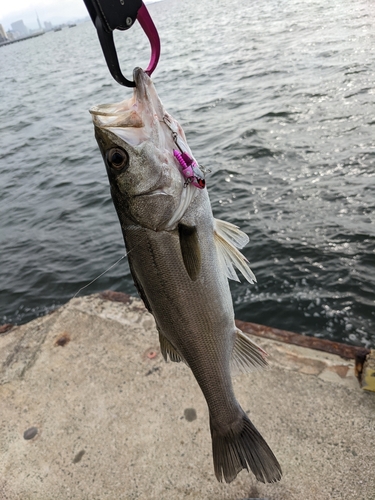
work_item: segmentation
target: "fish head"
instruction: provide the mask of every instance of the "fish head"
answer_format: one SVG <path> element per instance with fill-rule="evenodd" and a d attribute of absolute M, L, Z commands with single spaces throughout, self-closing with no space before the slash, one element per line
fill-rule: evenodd
<path fill-rule="evenodd" d="M 186 141 L 182 128 L 165 110 L 151 79 L 141 68 L 135 68 L 134 73 L 134 80 L 136 84 L 132 98 L 119 103 L 98 105 L 90 109 L 95 127 L 95 135 L 105 163 L 110 184 L 112 198 L 122 225 L 135 224 L 158 231 L 173 228 L 185 212 L 195 195 L 194 187 L 186 185 L 178 163 L 173 153 L 175 142 L 171 128 L 171 123 L 182 140 Z"/>

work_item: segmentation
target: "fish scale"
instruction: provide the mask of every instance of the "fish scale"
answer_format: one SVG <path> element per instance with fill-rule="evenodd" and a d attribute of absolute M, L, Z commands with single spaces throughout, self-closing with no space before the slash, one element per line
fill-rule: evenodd
<path fill-rule="evenodd" d="M 251 422 L 237 401 L 232 387 L 231 370 L 249 371 L 266 365 L 265 352 L 236 328 L 228 278 L 238 279 L 234 267 L 238 268 L 251 284 L 255 279 L 246 259 L 239 251 L 249 240 L 235 225 L 214 219 L 204 179 L 200 178 L 200 182 L 186 182 L 186 168 L 180 157 L 190 158 L 194 165 L 195 172 L 201 176 L 203 171 L 192 154 L 181 126 L 164 109 L 151 80 L 144 71 L 138 68 L 134 72 L 136 87 L 132 98 L 121 103 L 97 106 L 91 109 L 97 141 L 105 163 L 111 188 L 112 199 L 120 221 L 129 261 L 130 270 L 136 287 L 146 306 L 155 318 L 162 352 L 166 360 L 185 361 L 192 371 L 208 403 L 215 475 L 219 481 L 231 482 L 242 469 L 252 470 L 259 481 L 272 482 L 281 479 L 281 468 L 270 448 Z M 176 154 L 176 147 L 180 148 L 181 154 Z"/>
<path fill-rule="evenodd" d="M 176 231 L 167 237 L 162 233 L 156 233 L 146 229 L 153 251 L 152 259 L 150 257 L 149 244 L 145 245 L 145 253 L 141 250 L 131 252 L 133 238 L 131 232 L 125 229 L 125 238 L 133 271 L 136 275 L 136 279 L 142 283 L 156 321 L 162 332 L 182 356 L 192 370 L 207 400 L 212 417 L 218 421 L 225 414 L 233 419 L 238 413 L 229 412 L 228 408 L 235 406 L 236 410 L 238 405 L 234 404 L 230 373 L 230 355 L 234 344 L 235 328 L 233 315 L 228 317 L 228 304 L 223 300 L 228 284 L 226 277 L 218 282 L 213 273 L 208 274 L 207 268 L 212 267 L 211 253 L 205 246 L 204 251 L 205 258 L 202 263 L 202 278 L 194 282 L 186 279 L 186 273 L 179 258 L 179 239 Z M 171 258 L 165 259 L 165 250 L 167 246 L 170 255 L 175 255 L 177 259 Z M 195 331 L 204 333 L 200 341 L 196 343 Z M 211 301 L 204 300 L 207 295 L 211 297 Z M 134 241 L 140 241 L 137 234 Z M 201 303 L 200 307 L 196 308 L 196 303 Z M 176 296 L 183 298 L 179 302 Z M 214 250 L 213 240 L 211 244 Z M 225 332 L 224 336 L 219 334 Z"/>

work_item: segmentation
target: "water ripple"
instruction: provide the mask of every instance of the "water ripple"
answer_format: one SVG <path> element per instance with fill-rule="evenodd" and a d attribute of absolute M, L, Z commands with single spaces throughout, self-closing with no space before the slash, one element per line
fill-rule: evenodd
<path fill-rule="evenodd" d="M 237 318 L 359 345 L 374 345 L 375 234 L 374 225 L 374 101 L 375 53 L 374 14 L 365 0 L 349 3 L 304 2 L 299 0 L 281 4 L 275 0 L 264 3 L 232 2 L 229 16 L 226 0 L 205 0 L 201 2 L 166 0 L 149 6 L 162 38 L 162 59 L 153 77 L 166 108 L 182 122 L 195 156 L 211 171 L 207 176 L 214 215 L 240 225 L 251 237 L 245 252 L 258 279 L 258 284 L 232 283 Z M 106 69 L 93 25 L 86 24 L 1 48 L 0 167 L 2 194 L 0 201 L 1 284 L 1 320 L 21 323 L 62 304 L 124 253 L 120 228 L 109 194 L 108 180 L 95 141 L 88 109 L 98 103 L 120 101 L 131 93 L 114 82 Z M 116 42 L 125 74 L 130 78 L 132 67 L 148 63 L 149 46 L 138 25 L 128 33 L 116 33 Z M 135 293 L 126 261 L 121 263 L 84 291 L 90 293 L 107 288 Z"/>

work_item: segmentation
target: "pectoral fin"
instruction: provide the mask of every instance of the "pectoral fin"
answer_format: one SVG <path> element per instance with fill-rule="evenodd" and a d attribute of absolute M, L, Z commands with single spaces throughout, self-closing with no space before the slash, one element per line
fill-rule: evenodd
<path fill-rule="evenodd" d="M 240 281 L 234 268 L 235 267 L 240 271 L 248 282 L 252 283 L 256 282 L 255 276 L 251 270 L 247 259 L 238 249 L 246 245 L 249 240 L 246 234 L 239 230 L 237 226 L 217 219 L 215 219 L 214 232 L 214 237 L 220 261 L 224 272 L 228 278 L 236 281 Z"/>
<path fill-rule="evenodd" d="M 141 299 L 143 302 L 147 310 L 152 314 L 152 312 L 150 304 L 141 284 L 141 283 L 138 279 L 137 274 L 132 263 L 132 259 L 128 259 L 129 266 L 133 280 L 135 286 Z"/>
<path fill-rule="evenodd" d="M 214 219 L 215 225 L 215 230 L 219 235 L 225 239 L 234 246 L 241 249 L 246 246 L 249 242 L 249 237 L 235 225 L 225 221 L 217 219 Z"/>
<path fill-rule="evenodd" d="M 247 373 L 259 369 L 265 368 L 268 364 L 266 359 L 267 353 L 244 333 L 240 330 L 237 330 L 235 343 L 232 354 L 231 363 L 231 367 L 233 375 L 240 373 Z"/>
<path fill-rule="evenodd" d="M 189 276 L 192 281 L 196 281 L 199 275 L 201 267 L 201 252 L 198 239 L 197 231 L 196 227 L 188 226 L 179 223 L 178 227 L 180 243 L 181 252 L 185 268 Z"/>

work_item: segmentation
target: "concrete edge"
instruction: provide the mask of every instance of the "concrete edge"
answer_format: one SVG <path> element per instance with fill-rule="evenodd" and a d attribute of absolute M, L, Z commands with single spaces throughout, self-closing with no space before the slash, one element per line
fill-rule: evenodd
<path fill-rule="evenodd" d="M 270 355 L 269 360 L 271 366 L 278 366 L 288 370 L 297 371 L 304 374 L 315 375 L 321 379 L 354 388 L 361 387 L 366 390 L 375 392 L 375 351 L 368 349 L 303 335 L 258 324 L 236 320 L 236 326 L 247 334 L 256 338 L 256 342 L 260 344 Z M 105 301 L 118 302 L 144 309 L 143 303 L 136 297 L 120 292 L 108 290 L 93 295 Z M 16 325 L 6 324 L 0 326 L 0 336 L 4 337 L 11 333 L 16 334 L 22 332 L 26 325 Z M 56 313 L 60 313 L 65 306 L 61 306 L 45 316 L 37 318 L 39 325 L 43 323 Z M 22 360 L 20 364 L 25 365 L 27 360 Z M 35 350 L 39 349 L 37 344 Z M 18 343 L 22 343 L 18 338 Z"/>

